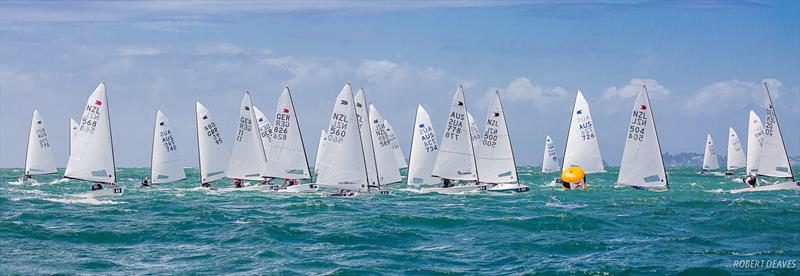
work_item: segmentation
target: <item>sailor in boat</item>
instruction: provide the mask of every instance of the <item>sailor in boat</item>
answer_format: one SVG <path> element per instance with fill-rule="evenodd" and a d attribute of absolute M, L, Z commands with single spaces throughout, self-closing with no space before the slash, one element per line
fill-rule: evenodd
<path fill-rule="evenodd" d="M 757 177 L 754 173 L 750 173 L 744 178 L 743 182 L 749 186 L 751 188 L 752 188 L 756 187 L 757 183 L 758 182 Z"/>
<path fill-rule="evenodd" d="M 29 174 L 24 174 L 22 178 L 22 182 L 21 180 L 22 183 L 26 183 L 28 180 L 32 178 L 33 177 Z"/>
<path fill-rule="evenodd" d="M 233 181 L 234 187 L 235 188 L 242 188 L 243 186 L 243 181 L 240 179 L 236 178 L 235 177 Z"/>
<path fill-rule="evenodd" d="M 145 177 L 141 182 L 141 186 L 144 187 L 150 187 L 151 185 L 150 186 L 150 181 L 148 177 Z"/>
<path fill-rule="evenodd" d="M 206 188 L 211 188 L 211 184 L 209 183 L 203 183 L 202 182 L 201 187 Z"/>
<path fill-rule="evenodd" d="M 100 182 L 96 182 L 92 185 L 91 190 L 91 191 L 102 190 L 103 188 L 102 184 Z"/>
<path fill-rule="evenodd" d="M 454 187 L 454 185 L 451 180 L 446 178 L 442 178 L 443 188 L 447 188 Z"/>

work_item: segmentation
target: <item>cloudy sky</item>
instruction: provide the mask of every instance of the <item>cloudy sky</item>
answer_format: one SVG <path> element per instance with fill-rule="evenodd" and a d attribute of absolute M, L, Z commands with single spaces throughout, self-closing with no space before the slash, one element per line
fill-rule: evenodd
<path fill-rule="evenodd" d="M 596 1 L 539 2 L 415 1 L 369 3 L 346 1 L 280 3 L 259 1 L 79 2 L 0 2 L 0 167 L 22 167 L 31 111 L 37 107 L 46 120 L 60 167 L 67 161 L 67 118 L 80 118 L 86 99 L 100 80 L 107 80 L 118 166 L 147 166 L 155 111 L 160 107 L 177 127 L 177 142 L 187 166 L 197 166 L 193 101 L 198 100 L 212 110 L 227 139 L 231 140 L 237 127 L 238 107 L 244 90 L 251 91 L 258 107 L 272 111 L 283 86 L 290 85 L 309 153 L 313 159 L 319 132 L 328 122 L 334 98 L 345 82 L 367 89 L 367 97 L 398 130 L 403 151 L 408 152 L 416 104 L 426 106 L 439 132 L 446 121 L 447 107 L 459 83 L 464 86 L 470 112 L 483 121 L 489 93 L 501 91 L 519 164 L 540 164 L 545 135 L 552 135 L 561 155 L 575 90 L 581 89 L 590 103 L 604 159 L 613 165 L 620 162 L 630 108 L 641 84 L 648 85 L 664 152 L 702 152 L 707 132 L 717 139 L 719 153 L 724 153 L 729 125 L 745 138 L 748 110 L 753 109 L 762 115 L 763 81 L 770 84 L 790 156 L 800 154 L 800 5 L 797 1 L 764 2 Z"/>

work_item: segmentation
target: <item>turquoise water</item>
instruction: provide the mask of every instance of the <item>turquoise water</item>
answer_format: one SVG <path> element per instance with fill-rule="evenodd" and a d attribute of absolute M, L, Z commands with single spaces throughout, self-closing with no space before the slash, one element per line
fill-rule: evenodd
<path fill-rule="evenodd" d="M 532 167 L 521 167 L 520 179 L 531 186 L 530 193 L 514 195 L 445 195 L 396 192 L 392 195 L 354 198 L 325 198 L 317 196 L 290 196 L 256 192 L 216 193 L 197 188 L 195 169 L 187 169 L 189 180 L 152 189 L 137 188 L 139 179 L 148 174 L 148 169 L 120 168 L 117 176 L 127 188 L 123 198 L 83 199 L 69 196 L 87 190 L 89 185 L 75 180 L 29 187 L 11 184 L 21 172 L 13 169 L 0 169 L 0 273 L 167 274 L 212 274 L 231 273 L 254 274 L 360 274 L 374 272 L 384 274 L 472 274 L 567 273 L 656 274 L 686 272 L 700 274 L 712 272 L 799 274 L 799 269 L 734 268 L 735 260 L 800 260 L 800 193 L 787 191 L 741 194 L 719 192 L 742 185 L 722 176 L 700 176 L 694 168 L 672 168 L 668 170 L 672 191 L 652 192 L 613 187 L 617 168 L 605 174 L 591 176 L 588 191 L 563 191 L 545 185 L 554 175 L 542 176 Z M 57 177 L 42 177 L 39 181 L 45 183 Z"/>

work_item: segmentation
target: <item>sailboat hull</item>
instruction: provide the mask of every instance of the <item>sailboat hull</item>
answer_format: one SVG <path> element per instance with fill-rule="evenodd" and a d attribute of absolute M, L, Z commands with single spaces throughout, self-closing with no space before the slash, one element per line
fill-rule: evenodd
<path fill-rule="evenodd" d="M 295 185 L 286 187 L 285 189 L 281 189 L 277 190 L 278 192 L 287 193 L 312 193 L 317 192 L 319 191 L 319 187 L 317 185 L 313 184 L 298 184 L 300 185 Z"/>
<path fill-rule="evenodd" d="M 761 186 L 750 188 L 744 188 L 731 190 L 730 193 L 735 194 L 737 193 L 754 192 L 770 191 L 787 190 L 800 191 L 800 182 L 781 182 L 776 184 Z"/>
<path fill-rule="evenodd" d="M 521 184 L 517 183 L 501 183 L 487 189 L 488 192 L 505 193 L 517 193 L 528 192 L 530 188 L 526 185 Z"/>
<path fill-rule="evenodd" d="M 124 192 L 124 187 L 109 187 L 102 189 L 78 194 L 78 196 L 85 197 L 99 197 L 118 196 L 122 196 Z"/>
<path fill-rule="evenodd" d="M 458 194 L 470 192 L 482 191 L 487 189 L 487 186 L 485 184 L 477 185 L 473 185 L 469 184 L 471 185 L 466 185 L 450 187 L 446 188 L 421 188 L 416 192 L 423 193 L 430 193 L 451 194 Z"/>

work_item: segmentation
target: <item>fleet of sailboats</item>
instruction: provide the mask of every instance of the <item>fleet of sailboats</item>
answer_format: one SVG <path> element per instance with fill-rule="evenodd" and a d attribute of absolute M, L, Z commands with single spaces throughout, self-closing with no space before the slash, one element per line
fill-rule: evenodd
<path fill-rule="evenodd" d="M 322 187 L 331 196 L 351 196 L 388 193 L 386 185 L 403 181 L 400 169 L 407 168 L 407 182 L 410 191 L 443 193 L 448 194 L 480 191 L 501 192 L 526 192 L 530 188 L 519 180 L 511 140 L 499 91 L 491 95 L 482 135 L 473 116 L 468 112 L 463 87 L 459 86 L 452 99 L 443 133 L 438 138 L 427 110 L 418 104 L 412 132 L 411 147 L 408 163 L 402 152 L 395 130 L 373 104 L 368 103 L 363 87 L 354 94 L 348 82 L 337 95 L 328 127 L 321 132 L 312 172 L 289 87 L 285 87 L 278 100 L 275 115 L 272 119 L 255 106 L 249 92 L 245 92 L 240 105 L 237 130 L 230 154 L 208 108 L 196 101 L 196 125 L 200 184 L 210 188 L 212 183 L 226 177 L 234 180 L 234 187 L 217 190 L 256 190 L 290 192 L 315 192 Z M 101 82 L 88 98 L 80 121 L 69 120 L 69 158 L 64 174 L 65 178 L 93 182 L 92 190 L 79 196 L 122 196 L 125 187 L 117 186 L 109 109 L 105 82 Z M 732 126 L 728 131 L 726 175 L 735 175 L 741 168 L 750 180 L 756 175 L 774 180 L 729 191 L 733 193 L 782 190 L 800 190 L 800 184 L 795 181 L 769 88 L 765 82 L 765 122 L 753 111 L 749 112 L 746 150 Z M 647 87 L 643 85 L 633 105 L 616 185 L 659 191 L 668 190 L 669 185 Z M 605 172 L 596 132 L 587 101 L 581 92 L 577 90 L 561 164 L 551 136 L 546 136 L 541 173 L 546 174 L 577 167 L 587 174 Z M 154 124 L 149 177 L 154 185 L 186 180 L 173 126 L 161 110 L 157 109 Z M 23 176 L 18 181 L 23 184 L 35 184 L 34 176 L 58 173 L 45 121 L 37 109 L 31 119 Z M 701 170 L 708 171 L 720 169 L 713 138 L 708 133 Z M 283 179 L 283 184 L 271 182 Z M 244 180 L 253 182 L 244 186 Z"/>

